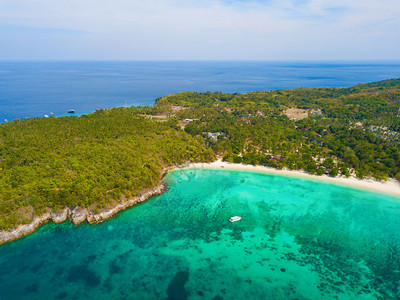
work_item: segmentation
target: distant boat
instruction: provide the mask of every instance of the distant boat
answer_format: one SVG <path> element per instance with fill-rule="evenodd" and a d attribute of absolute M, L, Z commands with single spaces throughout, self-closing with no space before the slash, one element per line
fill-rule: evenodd
<path fill-rule="evenodd" d="M 239 221 L 243 218 L 240 216 L 234 216 L 230 218 L 229 221 L 230 222 L 234 222 Z"/>
<path fill-rule="evenodd" d="M 72 110 L 68 110 L 68 113 L 75 113 L 75 110 L 71 109 Z"/>
<path fill-rule="evenodd" d="M 182 182 L 180 180 L 176 180 L 180 183 Z"/>

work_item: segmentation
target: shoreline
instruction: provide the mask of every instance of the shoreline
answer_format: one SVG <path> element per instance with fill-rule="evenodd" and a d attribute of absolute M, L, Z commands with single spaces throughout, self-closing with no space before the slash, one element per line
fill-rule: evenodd
<path fill-rule="evenodd" d="M 221 169 L 221 168 L 240 171 L 248 171 L 281 175 L 296 178 L 304 178 L 321 182 L 334 183 L 345 186 L 387 194 L 394 196 L 400 197 L 400 183 L 394 179 L 390 179 L 386 182 L 381 182 L 371 179 L 366 179 L 360 180 L 353 176 L 348 178 L 342 177 L 330 177 L 327 175 L 320 176 L 307 173 L 304 171 L 283 169 L 281 170 L 265 166 L 258 166 L 225 162 L 220 159 L 210 163 L 185 163 L 164 168 L 159 184 L 155 187 L 146 189 L 140 192 L 139 196 L 134 197 L 117 203 L 110 209 L 103 209 L 99 214 L 94 214 L 87 208 L 76 207 L 72 209 L 67 207 L 57 213 L 49 211 L 42 215 L 34 218 L 32 222 L 28 224 L 21 224 L 14 228 L 8 231 L 0 231 L 0 246 L 6 243 L 11 242 L 24 237 L 34 232 L 40 227 L 50 222 L 57 224 L 62 223 L 68 220 L 76 226 L 86 221 L 90 224 L 97 224 L 114 217 L 117 213 L 146 201 L 153 197 L 163 194 L 167 189 L 167 185 L 163 179 L 168 171 L 181 168 L 198 168 Z"/>
<path fill-rule="evenodd" d="M 352 187 L 365 190 L 368 190 L 400 197 L 400 182 L 391 178 L 388 181 L 384 182 L 377 181 L 373 179 L 359 179 L 354 176 L 347 177 L 331 177 L 327 175 L 315 175 L 304 172 L 306 171 L 283 169 L 282 170 L 264 166 L 260 166 L 248 165 L 240 163 L 233 163 L 225 162 L 220 159 L 211 163 L 193 163 L 189 164 L 189 168 L 222 168 L 241 171 L 253 171 L 272 174 L 282 175 L 295 178 L 306 178 L 309 180 L 313 180 L 330 183 L 335 183 L 343 186 Z"/>
<path fill-rule="evenodd" d="M 166 190 L 167 186 L 163 180 L 161 180 L 157 187 L 147 189 L 141 192 L 139 196 L 133 197 L 125 201 L 117 202 L 111 209 L 103 209 L 101 213 L 95 214 L 87 208 L 76 207 L 72 209 L 68 207 L 66 207 L 59 212 L 47 212 L 41 216 L 35 217 L 31 223 L 27 224 L 21 224 L 14 228 L 8 231 L 0 231 L 0 245 L 22 238 L 34 232 L 43 225 L 47 224 L 51 222 L 58 224 L 62 223 L 68 220 L 77 226 L 85 221 L 90 224 L 97 224 L 114 217 L 117 213 L 141 203 L 155 196 L 161 195 Z"/>
<path fill-rule="evenodd" d="M 34 232 L 43 225 L 47 224 L 51 222 L 58 224 L 62 223 L 68 220 L 76 225 L 86 222 L 90 224 L 97 224 L 112 218 L 118 213 L 126 209 L 144 202 L 154 197 L 162 194 L 169 188 L 163 179 L 170 170 L 189 166 L 189 162 L 184 164 L 165 167 L 162 172 L 160 181 L 157 186 L 145 189 L 140 192 L 139 195 L 128 199 L 124 201 L 120 201 L 116 203 L 109 209 L 103 209 L 99 214 L 94 214 L 90 209 L 78 207 L 72 208 L 66 207 L 59 212 L 55 212 L 49 211 L 40 216 L 35 217 L 30 224 L 21 224 L 7 231 L 0 231 L 0 246 L 7 243 L 20 239 Z"/>

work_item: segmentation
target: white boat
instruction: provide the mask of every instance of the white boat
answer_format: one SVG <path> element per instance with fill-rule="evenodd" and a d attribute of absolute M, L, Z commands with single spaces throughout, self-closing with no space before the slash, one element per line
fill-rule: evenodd
<path fill-rule="evenodd" d="M 235 222 L 240 220 L 243 218 L 240 216 L 234 216 L 230 218 L 229 221 L 230 222 Z"/>

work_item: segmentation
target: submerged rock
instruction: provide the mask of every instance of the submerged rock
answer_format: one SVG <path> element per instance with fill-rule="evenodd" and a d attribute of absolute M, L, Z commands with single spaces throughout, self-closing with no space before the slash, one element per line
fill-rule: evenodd
<path fill-rule="evenodd" d="M 188 292 L 184 287 L 189 277 L 189 272 L 187 271 L 180 271 L 176 273 L 174 277 L 170 282 L 168 286 L 167 292 L 168 298 L 166 299 L 173 300 L 184 300 L 188 298 Z"/>

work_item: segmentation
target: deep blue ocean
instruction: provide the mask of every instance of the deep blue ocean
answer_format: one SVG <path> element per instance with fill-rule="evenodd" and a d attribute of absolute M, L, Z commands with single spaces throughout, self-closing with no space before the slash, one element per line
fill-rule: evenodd
<path fill-rule="evenodd" d="M 27 61 L 15 62 L 0 61 L 0 122 L 17 118 L 40 117 L 52 113 L 56 116 L 66 115 L 68 110 L 74 109 L 77 114 L 93 112 L 97 107 L 104 108 L 124 106 L 152 105 L 157 97 L 184 91 L 218 91 L 232 93 L 239 93 L 262 90 L 297 88 L 302 87 L 348 87 L 361 83 L 365 83 L 400 77 L 400 62 L 274 62 L 190 61 L 127 61 L 113 62 L 97 61 L 31 62 Z"/>

